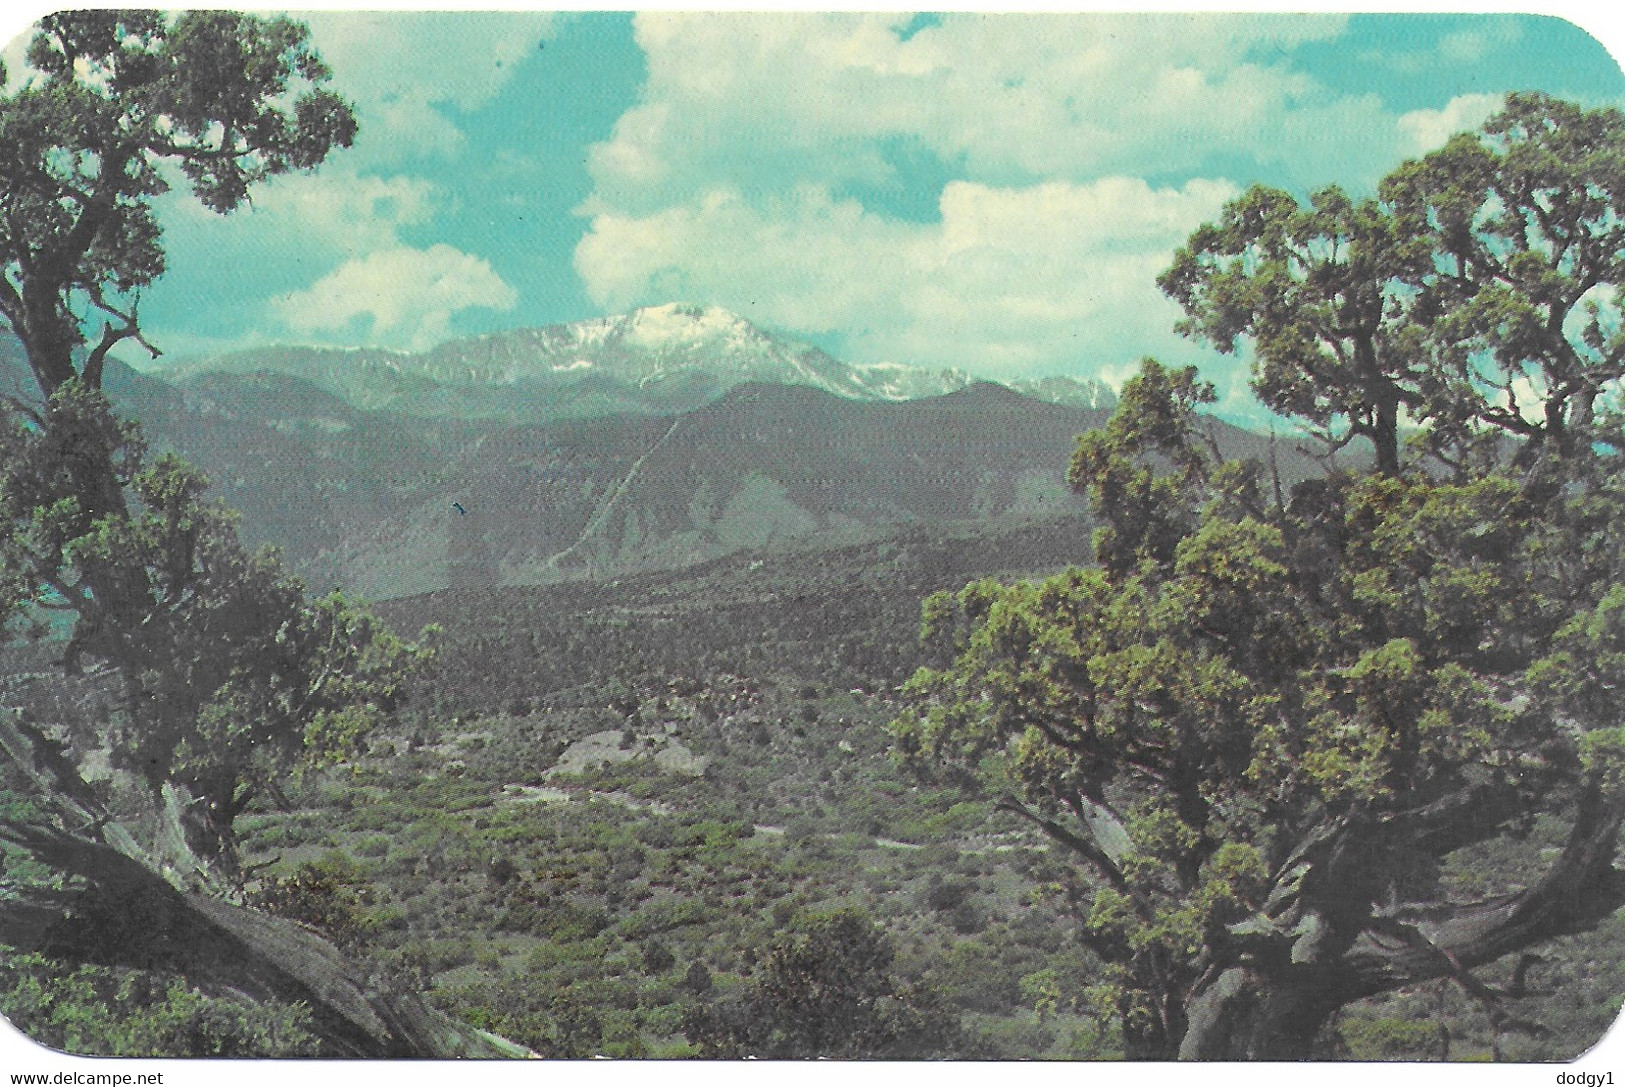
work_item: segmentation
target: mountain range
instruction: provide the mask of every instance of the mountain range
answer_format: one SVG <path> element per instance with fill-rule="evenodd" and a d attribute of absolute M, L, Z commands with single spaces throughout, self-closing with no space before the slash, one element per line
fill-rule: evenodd
<path fill-rule="evenodd" d="M 302 347 L 272 347 L 190 359 L 151 368 L 154 375 L 185 387 L 217 374 L 277 374 L 299 378 L 361 410 L 385 410 L 413 416 L 531 423 L 621 413 L 668 415 L 692 410 L 750 382 L 811 387 L 846 399 L 900 401 L 940 395 L 967 387 L 977 380 L 964 370 L 891 364 L 851 365 L 802 340 L 766 331 L 726 309 L 673 303 L 575 323 L 513 330 L 452 340 L 423 353 Z M 1010 388 L 1042 400 L 1108 411 L 1114 401 L 1110 389 L 1098 382 L 1051 377 L 1008 381 Z"/>
<path fill-rule="evenodd" d="M 338 587 L 378 600 L 456 586 L 540 585 L 680 567 L 725 557 L 826 551 L 914 530 L 1007 535 L 1024 527 L 1076 523 L 1079 559 L 1087 556 L 1086 509 L 1063 479 L 1076 434 L 1105 422 L 1113 400 L 1105 387 L 1061 378 L 1013 386 L 974 381 L 959 371 L 850 366 L 811 346 L 763 332 L 724 310 L 666 306 L 582 323 L 457 340 L 420 355 L 278 347 L 143 371 L 111 362 L 104 383 L 120 407 L 141 420 L 153 445 L 173 449 L 205 468 L 221 500 L 242 511 L 245 537 L 277 545 L 314 590 Z M 26 369 L 15 342 L 0 347 L 0 386 L 26 390 Z M 1230 452 L 1261 452 L 1263 438 L 1214 421 L 1215 435 Z M 1314 469 L 1293 451 L 1283 451 L 1283 475 L 1300 476 Z"/>

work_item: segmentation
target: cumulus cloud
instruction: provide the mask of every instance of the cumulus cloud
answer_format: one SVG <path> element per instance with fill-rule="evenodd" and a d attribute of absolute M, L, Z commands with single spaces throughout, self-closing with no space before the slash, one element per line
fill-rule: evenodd
<path fill-rule="evenodd" d="M 1439 130 L 1471 126 L 1490 110 L 1490 96 L 1465 96 L 1442 110 L 1398 116 L 1375 95 L 1334 94 L 1289 61 L 1294 46 L 1342 34 L 1345 18 L 1259 15 L 950 15 L 921 29 L 897 14 L 695 15 L 646 11 L 635 22 L 649 74 L 639 102 L 589 154 L 595 189 L 579 210 L 590 222 L 574 261 L 592 300 L 609 309 L 680 299 L 719 303 L 781 327 L 830 336 L 853 361 L 960 365 L 992 376 L 1065 372 L 1121 377 L 1143 353 L 1181 362 L 1204 357 L 1240 389 L 1244 361 L 1214 358 L 1171 333 L 1178 311 L 1154 286 L 1175 248 L 1254 178 L 1305 190 L 1334 179 L 1355 190 L 1370 185 Z M 935 221 L 911 221 L 866 198 L 865 187 L 897 190 L 922 183 L 891 151 L 902 140 L 939 164 Z"/>
<path fill-rule="evenodd" d="M 442 245 L 426 250 L 410 248 L 401 235 L 431 227 L 448 200 L 440 186 L 425 178 L 401 174 L 381 175 L 356 172 L 340 159 L 333 167 L 311 174 L 275 178 L 256 190 L 251 204 L 228 217 L 212 213 L 187 194 L 184 179 L 174 178 L 174 190 L 159 200 L 169 244 L 218 263 L 222 275 L 211 286 L 220 298 L 253 284 L 259 275 L 275 275 L 285 286 L 320 277 L 312 286 L 267 299 L 261 294 L 243 306 L 231 340 L 240 346 L 306 336 L 313 331 L 335 332 L 347 327 L 359 335 L 352 341 L 397 345 L 444 326 L 450 312 L 434 311 L 418 326 L 382 304 L 380 319 L 371 323 L 324 320 L 323 315 L 341 312 L 347 307 L 364 312 L 367 276 L 399 274 L 407 285 L 422 281 L 432 253 L 443 264 L 458 251 Z M 170 344 L 179 343 L 173 330 L 165 330 Z M 477 282 L 465 270 L 459 273 L 465 282 Z M 194 333 L 181 338 L 203 343 Z M 377 334 L 378 340 L 367 340 L 361 333 Z M 482 260 L 486 274 L 495 275 Z"/>
<path fill-rule="evenodd" d="M 266 308 L 270 319 L 295 336 L 420 350 L 445 339 L 455 314 L 476 309 L 507 311 L 517 304 L 517 295 L 485 259 L 443 243 L 418 248 L 402 239 L 429 230 L 448 202 L 444 187 L 423 174 L 424 159 L 454 160 L 466 143 L 457 117 L 491 103 L 521 63 L 554 34 L 554 15 L 528 12 L 347 12 L 306 13 L 316 46 L 335 73 L 334 87 L 354 100 L 362 129 L 355 149 L 338 156 L 316 176 L 282 179 L 258 195 L 249 229 L 270 237 L 298 237 L 306 244 L 308 262 L 331 269 L 309 286 L 274 297 Z"/>
<path fill-rule="evenodd" d="M 453 155 L 462 147 L 464 137 L 453 116 L 456 111 L 473 111 L 493 99 L 513 74 L 516 65 L 554 35 L 554 15 L 544 12 L 348 12 L 308 12 L 303 17 L 322 56 L 336 73 L 334 87 L 355 99 L 363 122 L 358 147 L 368 158 L 384 162 L 425 155 Z"/>
<path fill-rule="evenodd" d="M 631 208 L 720 176 L 772 170 L 787 156 L 803 171 L 835 182 L 873 173 L 875 162 L 863 142 L 905 135 L 962 169 L 965 179 L 999 183 L 1028 182 L 1055 176 L 1076 180 L 1144 169 L 1152 158 L 1159 173 L 1196 169 L 1213 153 L 1245 154 L 1325 175 L 1328 164 L 1316 149 L 1344 158 L 1363 143 L 1320 140 L 1305 149 L 1303 135 L 1334 133 L 1353 123 L 1365 134 L 1383 117 L 1377 99 L 1338 100 L 1285 62 L 1268 59 L 1307 39 L 1338 34 L 1343 19 L 1254 15 L 1033 15 L 955 16 L 904 38 L 899 15 L 701 15 L 655 12 L 638 16 L 636 34 L 650 65 L 643 104 L 623 116 L 611 140 L 595 149 L 591 165 L 602 192 Z"/>
<path fill-rule="evenodd" d="M 176 270 L 154 292 L 191 275 L 219 315 L 202 335 L 160 310 L 152 330 L 172 352 L 317 338 L 336 343 L 423 346 L 445 334 L 457 313 L 480 307 L 507 311 L 517 302 L 513 291 L 484 259 L 439 242 L 437 224 L 456 206 L 448 175 L 466 142 L 460 127 L 495 99 L 522 64 L 553 31 L 553 15 L 536 13 L 378 12 L 301 12 L 317 49 L 334 73 L 330 87 L 354 102 L 362 130 L 355 148 L 334 151 L 317 171 L 276 177 L 255 188 L 250 202 L 230 216 L 216 216 L 190 196 L 188 183 L 172 165 L 162 167 L 173 190 L 156 201 Z"/>
<path fill-rule="evenodd" d="M 399 245 L 348 261 L 306 289 L 278 296 L 271 306 L 289 328 L 302 335 L 327 334 L 345 343 L 358 342 L 421 351 L 445 339 L 453 314 L 469 309 L 511 310 L 517 299 L 514 291 L 495 272 L 487 261 L 441 243 L 423 250 Z"/>
<path fill-rule="evenodd" d="M 0 89 L 0 93 L 10 94 L 27 82 L 31 72 L 26 63 L 26 50 L 33 31 L 27 28 L 18 28 L 12 25 L 13 20 L 5 19 L 0 24 L 0 38 L 5 38 L 5 44 L 0 49 L 0 64 L 4 65 L 6 78 Z"/>
<path fill-rule="evenodd" d="M 1408 138 L 1410 146 L 1406 148 L 1407 153 L 1415 155 L 1424 154 L 1441 146 L 1455 133 L 1476 129 L 1505 104 L 1505 96 L 1498 94 L 1471 94 L 1454 97 L 1441 109 L 1419 109 L 1404 114 L 1398 118 L 1398 127 Z"/>
<path fill-rule="evenodd" d="M 445 200 L 440 188 L 428 179 L 406 175 L 357 174 L 341 160 L 334 166 L 319 172 L 271 179 L 255 191 L 249 206 L 226 221 L 190 197 L 179 171 L 168 170 L 174 190 L 162 203 L 165 221 L 173 228 L 196 229 L 218 224 L 221 231 L 266 239 L 297 238 L 311 257 L 336 259 L 368 250 L 395 246 L 401 230 L 430 222 Z"/>
<path fill-rule="evenodd" d="M 452 113 L 474 110 L 489 102 L 511 78 L 517 64 L 554 36 L 556 16 L 547 12 L 498 11 L 468 12 L 308 11 L 297 16 L 310 28 L 313 42 L 336 76 L 331 85 L 359 106 L 363 117 L 362 147 L 380 162 L 427 154 L 455 154 L 464 139 Z M 29 74 L 23 61 L 31 31 L 16 27 L 9 18 L 0 29 L 6 40 L 0 53 L 8 72 L 7 90 L 15 87 Z"/>
<path fill-rule="evenodd" d="M 1522 25 L 1510 20 L 1489 20 L 1474 26 L 1457 30 L 1443 36 L 1438 44 L 1438 52 L 1445 59 L 1451 62 L 1477 64 L 1498 49 L 1518 43 L 1522 37 Z"/>
<path fill-rule="evenodd" d="M 833 198 L 827 189 L 806 186 L 762 208 L 725 187 L 709 191 L 691 203 L 642 216 L 597 215 L 575 258 L 596 302 L 612 310 L 670 298 L 697 298 L 720 303 L 772 325 L 812 332 L 844 332 L 846 353 L 855 361 L 965 366 L 983 374 L 1009 376 L 1058 369 L 1118 378 L 1127 373 L 1148 342 L 1165 343 L 1177 310 L 1157 293 L 1153 282 L 1172 248 L 1237 192 L 1227 183 L 1196 180 L 1181 187 L 1154 188 L 1138 178 L 1110 177 L 1086 184 L 1047 182 L 1025 187 L 999 187 L 957 180 L 943 189 L 937 223 L 904 223 L 868 212 L 854 200 Z"/>

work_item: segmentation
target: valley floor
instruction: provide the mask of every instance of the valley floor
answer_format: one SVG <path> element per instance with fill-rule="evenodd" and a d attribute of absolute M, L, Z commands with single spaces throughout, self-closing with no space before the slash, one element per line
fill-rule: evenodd
<path fill-rule="evenodd" d="M 930 1025 L 936 1050 L 881 1055 L 1110 1060 L 1122 1054 L 1112 1021 L 1094 1002 L 1102 968 L 1078 939 L 1078 872 L 1039 836 L 985 801 L 907 777 L 888 752 L 896 688 L 914 668 L 920 599 L 982 572 L 1031 573 L 1062 566 L 1080 549 L 1078 526 L 1022 541 L 920 534 L 812 556 L 745 556 L 673 573 L 545 588 L 449 591 L 378 606 L 399 630 L 440 623 L 439 650 L 400 720 L 351 763 L 303 776 L 288 792 L 286 808 L 266 806 L 239 820 L 251 901 L 317 927 L 376 976 L 424 993 L 448 1014 L 549 1056 L 676 1057 L 699 1055 L 703 1009 L 762 1008 L 763 980 L 789 937 L 830 916 L 857 916 L 877 940 L 845 974 Z M 1529 995 L 1499 1020 L 1447 982 L 1347 1009 L 1323 1041 L 1324 1056 L 1360 1059 L 1561 1060 L 1593 1044 L 1614 1018 L 1625 986 L 1625 923 L 1616 918 L 1590 938 L 1557 945 L 1529 973 Z M 25 653 L 9 655 L 13 692 L 50 686 Z M 1489 851 L 1474 866 L 1488 889 L 1505 858 Z"/>

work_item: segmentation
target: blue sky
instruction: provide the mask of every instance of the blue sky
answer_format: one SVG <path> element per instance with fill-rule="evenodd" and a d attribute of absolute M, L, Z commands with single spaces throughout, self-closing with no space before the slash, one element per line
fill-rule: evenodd
<path fill-rule="evenodd" d="M 312 13 L 302 16 L 362 119 L 361 139 L 313 175 L 276 179 L 241 213 L 215 217 L 177 192 L 161 202 L 171 269 L 140 303 L 149 336 L 172 356 L 281 342 L 422 349 L 451 336 L 577 319 L 675 300 L 724 305 L 763 325 L 809 338 L 849 361 L 958 366 L 994 378 L 1058 373 L 1120 381 L 1143 355 L 1203 365 L 1237 412 L 1244 406 L 1244 365 L 1172 334 L 1176 312 L 1152 281 L 1187 234 L 1255 180 L 1303 192 L 1330 181 L 1364 191 L 1396 164 L 1485 119 L 1508 89 L 1541 89 L 1594 104 L 1625 104 L 1625 77 L 1598 42 L 1559 18 L 1509 15 L 1060 15 L 449 13 Z"/>

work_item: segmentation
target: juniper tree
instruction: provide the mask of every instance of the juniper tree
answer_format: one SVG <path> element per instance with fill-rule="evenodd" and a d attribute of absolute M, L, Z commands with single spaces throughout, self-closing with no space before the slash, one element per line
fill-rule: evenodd
<path fill-rule="evenodd" d="M 186 817 L 194 847 L 230 863 L 231 823 L 246 802 L 301 756 L 341 748 L 395 699 L 410 649 L 337 595 L 311 604 L 271 551 L 251 552 L 237 540 L 233 515 L 205 498 L 206 478 L 173 455 L 150 456 L 137 422 L 118 418 L 102 389 L 110 353 L 121 344 L 152 348 L 138 322 L 139 292 L 163 273 L 165 259 L 154 201 L 178 175 L 202 205 L 223 214 L 243 205 L 255 185 L 278 174 L 314 168 L 357 131 L 351 107 L 324 86 L 330 75 L 298 22 L 223 12 L 67 11 L 43 18 L 26 53 L 31 72 L 0 103 L 0 317 L 22 346 L 34 387 L 0 399 L 0 621 L 29 622 L 55 610 L 72 622 L 63 664 L 111 667 L 121 686 L 120 712 L 110 725 L 114 759 L 156 789 L 179 786 L 198 800 Z"/>
<path fill-rule="evenodd" d="M 1550 444 L 1567 450 L 1572 432 L 1589 424 L 1599 398 L 1625 371 L 1617 291 L 1625 280 L 1625 125 L 1616 109 L 1589 110 L 1539 94 L 1514 94 L 1480 132 L 1457 134 L 1442 149 L 1394 170 L 1373 196 L 1356 201 L 1335 185 L 1318 191 L 1304 204 L 1282 190 L 1255 186 L 1192 236 L 1157 282 L 1187 313 L 1178 330 L 1228 353 L 1249 342 L 1254 356 L 1253 387 L 1263 404 L 1316 428 L 1337 444 L 1359 436 L 1372 442 L 1377 470 L 1393 474 L 1400 467 L 1402 424 L 1424 424 L 1430 450 L 1454 465 L 1474 465 L 1498 435 L 1517 439 L 1527 461 Z"/>
<path fill-rule="evenodd" d="M 1305 1058 L 1336 1010 L 1361 999 L 1441 978 L 1492 1004 L 1503 996 L 1481 972 L 1558 936 L 1588 930 L 1625 903 L 1625 880 L 1614 867 L 1625 804 L 1625 560 L 1616 527 L 1625 516 L 1619 386 L 1621 344 L 1611 292 L 1622 258 L 1616 174 L 1605 169 L 1621 143 L 1621 116 L 1517 96 L 1480 132 L 1395 171 L 1380 204 L 1320 195 L 1307 211 L 1255 190 L 1194 236 L 1165 278 L 1203 336 L 1256 336 L 1258 391 L 1267 403 L 1312 425 L 1346 427 L 1392 446 L 1368 470 L 1346 466 L 1283 491 L 1264 465 L 1220 460 L 1200 412 L 1215 396 L 1195 373 L 1145 361 L 1106 427 L 1081 437 L 1069 474 L 1096 512 L 1096 564 L 1036 583 L 981 581 L 925 601 L 923 636 L 930 663 L 907 684 L 908 709 L 892 724 L 899 753 L 923 773 L 990 793 L 1065 849 L 1079 870 L 1073 902 L 1105 973 L 1089 997 L 1120 1022 L 1130 1057 Z M 1484 898 L 1466 857 L 1491 841 L 1523 864 L 1516 884 Z M 1404 445 L 1386 421 L 1396 403 L 1418 430 Z M 1422 470 L 1428 451 L 1450 458 L 1458 471 Z"/>

